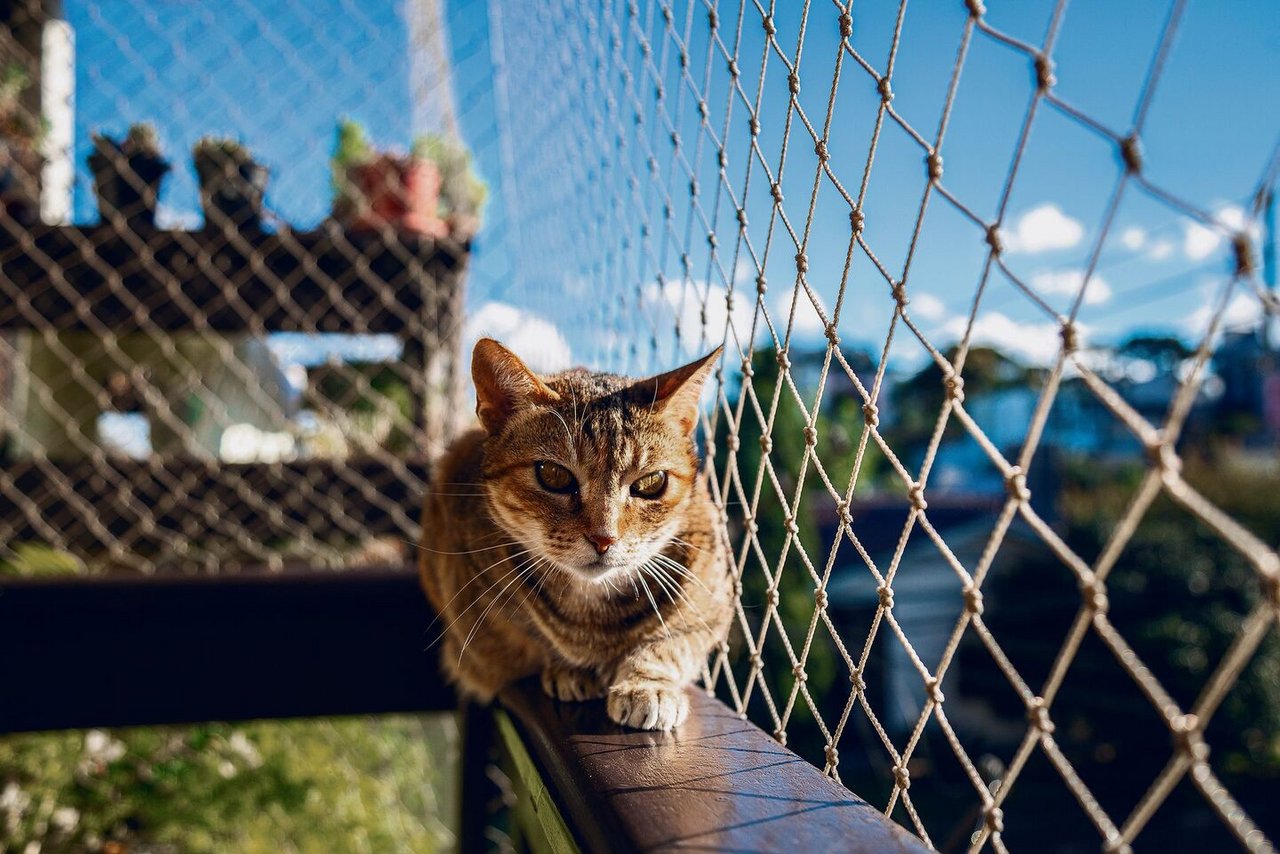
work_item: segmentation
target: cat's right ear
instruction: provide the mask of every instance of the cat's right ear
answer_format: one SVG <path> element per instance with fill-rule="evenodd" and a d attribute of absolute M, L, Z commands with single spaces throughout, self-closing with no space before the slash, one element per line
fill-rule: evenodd
<path fill-rule="evenodd" d="M 481 338 L 473 350 L 471 369 L 477 398 L 477 414 L 486 431 L 491 435 L 498 434 L 513 413 L 523 405 L 555 402 L 560 396 L 550 388 L 513 353 L 493 339 Z"/>

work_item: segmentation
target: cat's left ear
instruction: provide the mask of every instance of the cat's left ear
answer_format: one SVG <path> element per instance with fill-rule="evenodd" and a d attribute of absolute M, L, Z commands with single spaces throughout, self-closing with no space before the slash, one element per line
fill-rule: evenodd
<path fill-rule="evenodd" d="M 705 382 L 723 352 L 723 347 L 719 347 L 705 356 L 679 368 L 639 382 L 634 387 L 642 402 L 651 396 L 654 409 L 676 420 L 686 434 L 692 434 L 697 424 L 700 400 Z"/>
<path fill-rule="evenodd" d="M 483 338 L 474 346 L 471 369 L 477 398 L 477 414 L 483 426 L 490 435 L 498 434 L 512 414 L 518 409 L 529 404 L 556 402 L 560 396 L 549 387 L 513 353 L 493 339 Z"/>

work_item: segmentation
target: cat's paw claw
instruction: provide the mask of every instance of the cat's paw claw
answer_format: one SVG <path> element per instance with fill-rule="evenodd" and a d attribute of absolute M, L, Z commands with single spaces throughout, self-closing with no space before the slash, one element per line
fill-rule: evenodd
<path fill-rule="evenodd" d="M 653 681 L 627 681 L 611 687 L 608 692 L 607 711 L 609 718 L 619 724 L 636 729 L 669 731 L 683 723 L 689 714 L 689 700 L 683 688 L 672 683 Z"/>
<path fill-rule="evenodd" d="M 566 702 L 583 701 L 605 697 L 604 687 L 593 672 L 585 670 L 549 668 L 542 670 L 541 681 L 544 692 L 551 698 Z"/>

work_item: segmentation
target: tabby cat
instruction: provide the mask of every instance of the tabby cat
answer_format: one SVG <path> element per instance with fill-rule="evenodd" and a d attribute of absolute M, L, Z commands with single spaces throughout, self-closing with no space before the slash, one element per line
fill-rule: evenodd
<path fill-rule="evenodd" d="M 464 694 L 487 702 L 508 682 L 538 673 L 546 693 L 565 702 L 605 697 L 608 716 L 619 725 L 667 731 L 685 721 L 689 706 L 684 688 L 698 676 L 709 652 L 725 639 L 731 615 L 731 586 L 712 504 L 693 444 L 701 390 L 721 350 L 675 370 L 641 381 L 579 369 L 541 378 L 495 340 L 482 338 L 474 348 L 472 367 L 480 426 L 460 436 L 438 462 L 422 518 L 426 539 L 419 566 L 422 585 L 443 626 L 443 661 L 448 676 Z"/>

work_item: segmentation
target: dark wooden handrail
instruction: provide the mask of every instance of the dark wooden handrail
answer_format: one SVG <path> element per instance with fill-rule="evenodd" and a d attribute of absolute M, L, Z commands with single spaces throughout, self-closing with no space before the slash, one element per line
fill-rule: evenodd
<path fill-rule="evenodd" d="M 413 573 L 403 567 L 326 573 L 298 572 L 229 576 L 25 579 L 3 579 L 0 588 L 0 732 L 455 709 L 455 697 L 439 676 L 436 654 L 427 651 L 430 614 Z"/>

